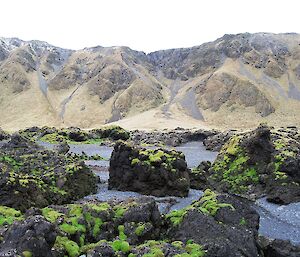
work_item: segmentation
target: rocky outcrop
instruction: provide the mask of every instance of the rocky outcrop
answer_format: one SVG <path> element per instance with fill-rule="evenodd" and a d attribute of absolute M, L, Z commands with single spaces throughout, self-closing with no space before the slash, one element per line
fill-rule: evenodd
<path fill-rule="evenodd" d="M 300 180 L 299 171 L 300 165 L 299 158 L 299 141 L 294 139 L 299 137 L 296 129 L 290 129 L 271 132 L 267 126 L 259 126 L 256 130 L 239 135 L 233 136 L 223 147 L 215 162 L 210 170 L 209 178 L 209 182 L 212 186 L 220 191 L 242 194 L 248 197 L 256 198 L 267 194 L 268 200 L 276 203 L 285 204 L 298 201 L 300 200 L 300 188 L 299 184 Z"/>
<path fill-rule="evenodd" d="M 70 156 L 59 155 L 55 152 L 43 149 L 43 148 L 15 133 L 11 138 L 10 142 L 6 143 L 0 150 L 0 205 L 8 206 L 22 210 L 25 210 L 32 206 L 43 207 L 52 204 L 60 204 L 72 201 L 80 198 L 91 193 L 96 192 L 96 185 L 97 181 L 96 177 L 83 162 L 79 162 Z"/>
<path fill-rule="evenodd" d="M 163 149 L 148 150 L 144 149 L 136 148 L 128 144 L 119 141 L 115 146 L 110 160 L 109 177 L 109 189 L 115 189 L 125 191 L 133 191 L 148 195 L 161 196 L 173 195 L 176 196 L 187 196 L 190 184 L 187 165 L 183 154 L 173 150 L 171 151 Z"/>
<path fill-rule="evenodd" d="M 71 127 L 70 128 L 58 129 L 54 127 L 43 127 L 41 128 L 37 127 L 33 127 L 20 131 L 20 134 L 24 137 L 33 141 L 37 141 L 37 140 L 50 143 L 60 143 L 64 142 L 71 143 L 103 143 L 106 139 L 107 141 L 112 140 L 112 141 L 119 140 L 129 140 L 130 136 L 129 132 L 122 128 L 118 126 L 107 126 L 97 129 L 87 130 L 83 130 L 79 128 Z"/>
<path fill-rule="evenodd" d="M 266 238 L 262 236 L 260 236 L 258 242 L 264 254 L 264 257 L 295 257 L 299 256 L 300 252 L 300 247 L 292 245 L 289 241 L 280 240 L 278 239 L 274 240 Z"/>
<path fill-rule="evenodd" d="M 149 240 L 151 241 L 146 241 L 142 244 L 132 247 L 130 251 L 132 253 L 127 256 L 133 256 L 139 257 L 148 256 L 162 256 L 166 257 L 183 256 L 194 256 L 201 257 L 205 256 L 205 252 L 199 244 L 194 243 L 190 242 L 186 243 L 179 241 L 170 242 L 168 243 L 163 241 L 159 241 Z M 102 242 L 92 250 L 87 253 L 87 256 L 94 257 L 104 256 L 109 257 L 116 257 L 120 256 L 125 257 L 127 253 L 120 252 L 122 253 L 116 253 L 111 245 L 105 242 Z"/>
<path fill-rule="evenodd" d="M 10 135 L 4 131 L 0 128 L 0 141 L 4 140 L 9 139 Z"/>
<path fill-rule="evenodd" d="M 207 188 L 208 187 L 208 183 L 207 179 L 209 174 L 209 170 L 211 166 L 211 163 L 208 161 L 203 161 L 196 167 L 189 170 L 190 183 L 190 187 L 193 189 L 203 190 Z"/>
<path fill-rule="evenodd" d="M 127 255 L 133 246 L 140 244 L 147 240 L 154 240 L 159 238 L 163 220 L 154 201 L 148 198 L 146 199 L 141 198 L 135 201 L 119 202 L 102 202 L 94 201 L 77 204 L 63 205 L 58 206 L 54 205 L 41 209 L 33 208 L 29 210 L 23 215 L 18 217 L 17 219 L 12 216 L 7 216 L 7 220 L 4 224 L 0 223 L 0 227 L 5 224 L 8 228 L 3 234 L 3 240 L 0 239 L 0 256 L 9 256 L 56 257 L 64 256 L 77 257 L 82 253 L 91 252 L 97 252 L 110 251 L 113 256 L 121 256 L 116 253 Z M 12 214 L 17 211 L 8 208 L 5 212 Z M 0 215 L 2 211 L 0 207 Z"/>
<path fill-rule="evenodd" d="M 203 140 L 203 143 L 207 150 L 214 151 L 220 151 L 222 147 L 231 137 L 237 133 L 238 132 L 234 130 L 231 130 L 227 131 L 214 134 L 209 136 Z"/>
<path fill-rule="evenodd" d="M 177 146 L 181 144 L 185 143 L 189 141 L 202 141 L 219 133 L 218 131 L 214 130 L 201 130 L 203 129 L 195 130 L 190 130 L 181 128 L 177 128 L 173 130 L 156 131 L 150 132 L 136 130 L 131 132 L 131 139 L 135 144 L 139 144 L 143 145 L 145 144 L 154 145 L 158 145 Z"/>
<path fill-rule="evenodd" d="M 77 257 L 82 255 L 95 256 L 129 257 L 134 256 L 161 256 L 174 257 L 178 255 L 202 257 L 211 256 L 219 257 L 236 256 L 250 257 L 259 256 L 256 242 L 258 223 L 258 215 L 249 206 L 246 202 L 238 198 L 226 195 L 217 195 L 211 191 L 207 190 L 202 198 L 180 211 L 174 211 L 165 216 L 161 215 L 154 200 L 148 197 L 120 202 L 116 201 L 107 202 L 91 201 L 81 201 L 80 203 L 63 205 L 52 205 L 41 209 L 31 208 L 24 215 L 13 209 L 5 207 L 0 207 L 0 222 L 0 234 L 0 256 L 7 256 L 58 257 L 62 256 Z"/>
<path fill-rule="evenodd" d="M 182 210 L 174 211 L 166 216 L 172 225 L 170 227 L 167 232 L 168 237 L 172 240 L 177 240 L 185 242 L 190 240 L 201 245 L 206 252 L 205 256 L 211 257 L 215 256 L 224 257 L 230 256 L 235 257 L 241 256 L 248 257 L 260 256 L 256 243 L 257 233 L 259 218 L 258 214 L 245 202 L 232 196 L 224 195 L 217 196 L 214 192 L 206 189 L 204 196 L 190 206 Z"/>
<path fill-rule="evenodd" d="M 30 256 L 35 257 L 39 256 L 50 257 L 54 256 L 51 249 L 55 242 L 57 234 L 55 226 L 46 220 L 43 216 L 36 215 L 29 217 L 23 221 L 17 222 L 10 226 L 4 236 L 2 243 L 0 243 L 0 256 L 22 256 L 26 257 Z"/>

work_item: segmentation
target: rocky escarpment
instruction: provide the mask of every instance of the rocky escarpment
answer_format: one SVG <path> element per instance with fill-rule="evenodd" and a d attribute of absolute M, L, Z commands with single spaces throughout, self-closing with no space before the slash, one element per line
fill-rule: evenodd
<path fill-rule="evenodd" d="M 256 198 L 266 194 L 269 201 L 282 204 L 299 201 L 300 199 L 300 188 L 299 184 L 300 180 L 299 172 L 300 168 L 299 163 L 299 135 L 296 128 L 285 129 L 270 132 L 270 128 L 263 126 L 259 126 L 256 130 L 239 135 L 235 135 L 225 144 L 209 172 L 209 183 L 220 191 L 235 193 L 241 194 Z"/>
<path fill-rule="evenodd" d="M 219 110 L 223 104 L 230 108 L 230 107 L 238 104 L 247 107 L 254 107 L 256 113 L 264 117 L 269 115 L 275 111 L 275 109 L 270 101 L 263 92 L 252 83 L 247 80 L 240 79 L 236 76 L 226 73 L 219 73 L 221 74 L 216 74 L 210 77 L 208 80 L 196 87 L 196 92 L 198 93 L 198 97 L 200 106 L 204 109 L 209 109 L 215 112 Z"/>
<path fill-rule="evenodd" d="M 43 207 L 52 204 L 60 204 L 69 202 L 80 198 L 96 191 L 96 184 L 97 180 L 95 176 L 92 172 L 83 162 L 79 162 L 71 157 L 67 157 L 42 148 L 36 144 L 24 138 L 17 134 L 11 136 L 11 140 L 0 148 L 0 204 L 22 210 L 23 211 L 32 206 Z"/>
<path fill-rule="evenodd" d="M 187 196 L 190 184 L 187 165 L 183 154 L 173 150 L 171 151 L 163 149 L 147 150 L 133 147 L 129 144 L 118 142 L 115 146 L 111 157 L 109 171 L 109 189 L 115 189 L 125 191 L 133 191 L 148 195 L 161 196 L 171 195 L 178 196 Z"/>

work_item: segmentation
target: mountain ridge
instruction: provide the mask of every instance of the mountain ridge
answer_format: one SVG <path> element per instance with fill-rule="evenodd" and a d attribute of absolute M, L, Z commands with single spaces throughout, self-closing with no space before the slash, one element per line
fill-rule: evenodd
<path fill-rule="evenodd" d="M 129 128 L 163 128 L 180 126 L 187 127 L 250 128 L 255 126 L 260 122 L 267 122 L 275 126 L 298 124 L 300 119 L 295 109 L 299 107 L 300 93 L 300 35 L 293 33 L 276 34 L 264 33 L 243 33 L 234 35 L 226 34 L 217 40 L 189 48 L 167 49 L 146 54 L 124 46 L 110 47 L 97 46 L 76 50 L 59 48 L 42 41 L 25 41 L 14 38 L 0 38 L 0 103 L 2 120 L 0 124 L 4 129 L 13 130 L 33 125 L 74 126 L 89 128 L 113 122 Z"/>

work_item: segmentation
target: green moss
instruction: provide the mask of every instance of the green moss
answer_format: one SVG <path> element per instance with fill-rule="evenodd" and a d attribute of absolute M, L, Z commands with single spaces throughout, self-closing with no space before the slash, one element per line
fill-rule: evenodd
<path fill-rule="evenodd" d="M 211 190 L 210 189 L 206 189 L 208 190 L 205 190 L 204 194 L 199 201 L 194 204 L 195 207 L 198 207 L 199 210 L 205 214 L 215 216 L 218 210 L 221 208 L 227 207 L 233 210 L 234 210 L 234 207 L 230 204 L 224 203 L 220 203 L 217 199 L 217 194 Z"/>
<path fill-rule="evenodd" d="M 233 148 L 237 150 L 233 151 L 229 151 L 231 152 L 230 158 L 227 154 L 227 149 L 223 154 L 223 158 L 216 161 L 213 165 L 213 169 L 216 173 L 211 177 L 214 179 L 227 184 L 229 187 L 231 192 L 236 193 L 241 193 L 247 190 L 249 185 L 255 184 L 259 182 L 259 176 L 256 170 L 256 166 L 249 166 L 248 163 L 249 157 L 244 154 L 239 147 L 236 146 Z M 232 154 L 236 154 L 233 156 Z"/>
<path fill-rule="evenodd" d="M 81 206 L 76 204 L 72 204 L 68 206 L 70 207 L 69 211 L 68 216 L 69 217 L 65 218 L 65 222 L 59 226 L 60 229 L 68 234 L 72 235 L 78 232 L 86 233 L 86 228 L 83 224 L 79 224 L 78 222 L 79 218 L 83 216 L 83 211 Z"/>
<path fill-rule="evenodd" d="M 163 257 L 165 256 L 163 252 L 160 248 L 155 247 L 151 249 L 150 252 L 143 255 L 141 256 L 144 257 Z"/>
<path fill-rule="evenodd" d="M 131 165 L 136 165 L 134 164 L 140 163 L 140 160 L 137 158 L 135 158 L 131 160 Z"/>
<path fill-rule="evenodd" d="M 189 206 L 180 210 L 174 211 L 166 215 L 166 218 L 170 220 L 174 226 L 175 226 L 179 225 L 182 221 L 184 217 L 189 210 L 195 209 L 207 215 L 215 216 L 217 212 L 220 208 L 229 208 L 233 210 L 234 210 L 234 207 L 230 204 L 224 203 L 220 203 L 217 199 L 217 194 L 209 189 L 208 189 L 206 190 L 205 190 L 204 194 L 200 199 Z"/>
<path fill-rule="evenodd" d="M 111 245 L 113 249 L 115 252 L 120 251 L 124 253 L 125 253 L 129 252 L 131 248 L 128 242 L 121 240 L 117 240 L 113 241 Z"/>
<path fill-rule="evenodd" d="M 80 241 L 79 239 L 80 243 L 80 247 L 83 247 L 85 243 L 85 236 L 83 233 L 80 237 Z"/>
<path fill-rule="evenodd" d="M 242 225 L 243 226 L 247 224 L 247 222 L 245 218 L 242 218 L 239 223 L 239 225 Z"/>
<path fill-rule="evenodd" d="M 236 136 L 233 136 L 226 145 L 225 147 L 226 149 L 226 153 L 232 155 L 236 155 L 238 152 L 240 150 L 238 144 L 239 146 L 240 137 Z"/>
<path fill-rule="evenodd" d="M 280 140 L 276 140 L 274 143 L 274 146 L 276 150 L 279 150 L 285 147 L 285 142 L 284 144 L 283 140 L 279 139 Z"/>
<path fill-rule="evenodd" d="M 285 172 L 275 171 L 275 180 L 284 180 L 288 178 L 287 174 Z"/>
<path fill-rule="evenodd" d="M 185 249 L 187 252 L 188 253 L 177 254 L 173 257 L 201 257 L 205 256 L 205 252 L 202 249 L 201 245 L 193 243 L 191 244 L 187 244 Z"/>
<path fill-rule="evenodd" d="M 86 229 L 84 225 L 78 223 L 78 219 L 75 217 L 72 218 L 69 218 L 70 221 L 66 221 L 68 222 L 72 221 L 71 222 L 71 224 L 65 222 L 59 226 L 60 229 L 70 235 L 75 234 L 77 232 L 81 232 L 85 233 L 86 231 Z"/>
<path fill-rule="evenodd" d="M 137 228 L 135 229 L 135 233 L 137 236 L 141 236 L 143 233 L 145 229 L 145 225 L 143 224 L 139 224 Z"/>
<path fill-rule="evenodd" d="M 118 228 L 119 234 L 119 238 L 124 241 L 127 240 L 127 237 L 125 233 L 125 229 L 124 225 L 119 225 Z"/>
<path fill-rule="evenodd" d="M 56 239 L 55 246 L 56 248 L 60 248 L 65 249 L 69 256 L 71 257 L 75 257 L 79 256 L 80 252 L 80 249 L 77 243 L 71 240 L 70 240 L 66 237 L 57 236 Z"/>
<path fill-rule="evenodd" d="M 64 215 L 64 214 L 57 211 L 51 208 L 50 208 L 47 207 L 42 209 L 42 213 L 45 218 L 52 223 L 56 222 L 56 220 L 60 217 Z"/>
<path fill-rule="evenodd" d="M 163 160 L 161 158 L 165 155 L 163 151 L 159 150 L 154 154 L 150 154 L 149 157 L 149 159 L 151 163 L 160 162 Z"/>
<path fill-rule="evenodd" d="M 94 238 L 96 238 L 100 231 L 101 225 L 102 227 L 103 221 L 99 218 L 95 218 L 94 220 L 95 224 L 93 230 L 93 234 Z"/>
<path fill-rule="evenodd" d="M 175 241 L 171 243 L 173 246 L 179 249 L 183 249 L 183 242 L 181 241 Z"/>
<path fill-rule="evenodd" d="M 102 202 L 104 203 L 96 204 L 89 204 L 88 206 L 90 207 L 97 212 L 108 211 L 110 209 L 110 205 L 106 202 Z"/>
<path fill-rule="evenodd" d="M 16 210 L 15 209 L 4 206 L 0 206 L 0 226 L 1 226 L 5 224 L 11 224 L 16 220 L 22 220 L 23 218 L 23 217 L 20 211 Z"/>
<path fill-rule="evenodd" d="M 184 208 L 179 210 L 173 211 L 165 216 L 167 217 L 165 218 L 170 219 L 170 220 L 174 226 L 175 226 L 179 225 L 182 221 L 184 217 L 187 212 L 188 208 Z"/>
<path fill-rule="evenodd" d="M 30 251 L 23 251 L 22 254 L 24 257 L 32 257 L 32 252 Z"/>
<path fill-rule="evenodd" d="M 117 204 L 114 208 L 115 216 L 115 218 L 121 218 L 128 209 L 128 206 L 118 205 Z"/>

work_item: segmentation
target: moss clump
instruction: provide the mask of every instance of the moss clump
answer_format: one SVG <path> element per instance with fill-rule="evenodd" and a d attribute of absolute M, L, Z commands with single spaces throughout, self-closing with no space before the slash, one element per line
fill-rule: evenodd
<path fill-rule="evenodd" d="M 119 240 L 116 240 L 111 243 L 111 245 L 114 251 L 120 251 L 124 253 L 128 253 L 129 252 L 131 248 L 129 244 L 126 240 L 127 240 L 127 237 L 125 233 L 125 229 L 124 225 L 120 225 L 118 226 L 119 236 Z"/>
<path fill-rule="evenodd" d="M 22 220 L 23 218 L 23 216 L 20 211 L 16 210 L 15 209 L 4 206 L 0 206 L 0 226 L 7 224 L 10 225 L 16 220 Z"/>
<path fill-rule="evenodd" d="M 128 242 L 126 241 L 120 240 L 116 240 L 111 243 L 111 245 L 112 247 L 115 252 L 120 251 L 124 253 L 128 253 L 129 252 L 131 248 Z"/>
<path fill-rule="evenodd" d="M 213 169 L 214 173 L 211 178 L 215 180 L 219 181 L 228 185 L 229 190 L 233 193 L 242 193 L 246 191 L 250 185 L 257 184 L 259 181 L 259 176 L 257 172 L 256 164 L 252 165 L 248 165 L 249 158 L 243 150 L 239 147 L 240 137 L 236 136 L 231 138 L 229 142 L 224 146 L 221 152 L 222 156 L 217 159 L 213 165 Z"/>
<path fill-rule="evenodd" d="M 131 165 L 136 165 L 134 164 L 140 163 L 140 160 L 137 158 L 135 158 L 131 160 Z"/>
<path fill-rule="evenodd" d="M 175 226 L 179 225 L 182 221 L 185 215 L 190 208 L 186 207 L 188 208 L 184 208 L 180 210 L 173 211 L 170 213 L 166 215 L 166 218 L 170 220 L 174 226 Z"/>
<path fill-rule="evenodd" d="M 187 252 L 188 253 L 177 254 L 173 256 L 175 257 L 201 257 L 205 256 L 205 252 L 202 250 L 202 246 L 198 244 L 192 243 L 186 245 L 185 249 Z"/>
<path fill-rule="evenodd" d="M 239 223 L 239 225 L 243 226 L 247 224 L 247 222 L 245 218 L 242 218 Z"/>
<path fill-rule="evenodd" d="M 204 194 L 198 202 L 194 203 L 194 205 L 196 208 L 197 206 L 199 210 L 205 214 L 212 215 L 210 216 L 215 216 L 218 210 L 221 208 L 227 207 L 233 210 L 234 210 L 234 207 L 230 204 L 224 203 L 220 203 L 217 199 L 217 194 L 209 189 L 208 189 L 206 190 L 205 190 Z"/>
<path fill-rule="evenodd" d="M 176 169 L 174 167 L 174 163 L 177 159 L 182 158 L 184 158 L 184 156 L 181 152 L 173 151 L 169 151 L 161 149 L 146 149 L 148 150 L 142 149 L 144 150 L 139 150 L 138 155 L 138 157 L 134 158 L 131 159 L 131 165 L 133 166 L 138 164 L 141 165 L 147 166 L 156 167 L 160 165 L 164 167 L 166 169 L 173 172 L 176 172 Z"/>
<path fill-rule="evenodd" d="M 96 238 L 100 231 L 101 225 L 102 227 L 103 221 L 99 218 L 95 218 L 94 221 L 95 224 L 93 230 L 93 234 L 94 238 Z"/>
<path fill-rule="evenodd" d="M 70 209 L 68 214 L 66 218 L 65 216 L 64 223 L 59 226 L 60 229 L 66 233 L 72 235 L 78 232 L 84 233 L 86 232 L 86 228 L 84 224 L 81 224 L 78 222 L 79 220 L 83 215 L 82 208 L 81 206 L 76 204 L 71 204 L 73 205 L 69 205 Z"/>
<path fill-rule="evenodd" d="M 104 203 L 96 204 L 88 204 L 88 205 L 91 209 L 96 211 L 97 212 L 107 211 L 112 207 L 106 202 L 102 202 Z"/>
<path fill-rule="evenodd" d="M 32 252 L 30 251 L 23 251 L 22 254 L 24 257 L 32 257 Z"/>
<path fill-rule="evenodd" d="M 139 249 L 147 249 L 148 252 L 142 255 L 142 257 L 163 257 L 167 255 L 165 254 L 172 253 L 174 254 L 171 256 L 182 257 L 203 257 L 206 253 L 202 250 L 202 246 L 198 244 L 192 243 L 186 243 L 186 246 L 183 242 L 179 241 L 171 242 L 170 244 L 163 241 L 159 241 L 149 240 L 151 241 L 147 241 L 143 244 L 136 247 L 137 251 Z M 177 255 L 176 252 L 180 252 Z"/>
<path fill-rule="evenodd" d="M 135 233 L 137 236 L 141 236 L 143 233 L 145 229 L 145 224 L 139 224 L 137 228 L 135 229 Z"/>
<path fill-rule="evenodd" d="M 35 131 L 28 129 L 19 132 L 24 137 L 32 141 L 40 141 L 47 142 L 53 144 L 61 143 L 62 142 L 66 142 L 70 144 L 97 144 L 101 143 L 105 140 L 109 139 L 116 140 L 128 140 L 130 137 L 130 133 L 122 128 L 118 126 L 108 126 L 98 129 L 89 130 L 89 131 L 79 129 L 67 128 L 61 129 L 44 127 L 42 128 L 36 128 Z"/>
<path fill-rule="evenodd" d="M 234 210 L 234 207 L 230 204 L 224 203 L 220 203 L 217 199 L 217 194 L 209 189 L 205 190 L 204 194 L 199 200 L 195 202 L 191 205 L 185 208 L 180 210 L 174 211 L 166 215 L 166 218 L 170 220 L 174 226 L 175 226 L 179 225 L 182 221 L 187 212 L 192 209 L 197 210 L 207 215 L 215 216 L 217 212 L 220 208 L 224 208 L 226 207 L 231 209 Z"/>
<path fill-rule="evenodd" d="M 80 252 L 80 249 L 77 243 L 71 240 L 70 240 L 66 237 L 56 236 L 55 248 L 63 249 L 67 252 L 70 257 L 75 257 L 79 256 Z"/>
<path fill-rule="evenodd" d="M 116 220 L 117 219 L 123 217 L 123 216 L 127 210 L 128 210 L 130 206 L 131 207 L 136 205 L 136 202 L 132 201 L 134 202 L 124 204 L 124 203 L 119 204 L 114 206 L 113 209 L 113 210 L 115 214 L 114 216 Z"/>
<path fill-rule="evenodd" d="M 47 207 L 42 209 L 42 213 L 45 218 L 52 223 L 55 223 L 58 218 L 64 215 L 64 214 L 57 211 L 51 208 L 50 208 Z"/>

